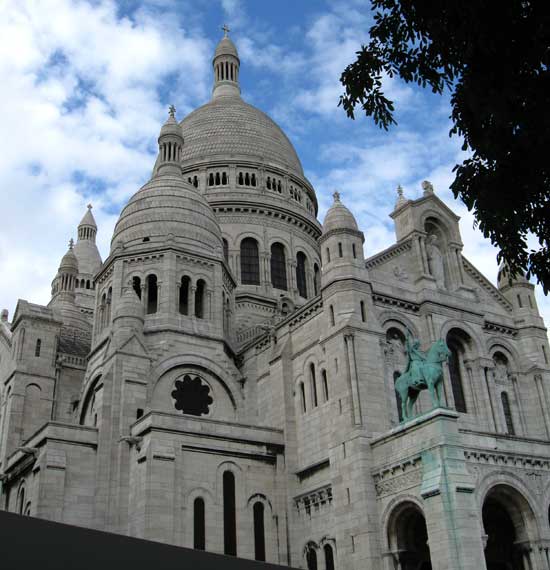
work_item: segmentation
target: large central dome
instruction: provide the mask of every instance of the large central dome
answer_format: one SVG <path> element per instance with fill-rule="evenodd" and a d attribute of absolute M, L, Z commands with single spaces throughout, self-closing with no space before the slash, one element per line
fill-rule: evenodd
<path fill-rule="evenodd" d="M 288 138 L 273 120 L 264 113 L 241 99 L 237 93 L 217 97 L 188 115 L 181 123 L 185 143 L 183 148 L 182 165 L 204 160 L 221 159 L 229 157 L 253 159 L 282 168 L 303 177 L 303 169 L 297 154 Z"/>

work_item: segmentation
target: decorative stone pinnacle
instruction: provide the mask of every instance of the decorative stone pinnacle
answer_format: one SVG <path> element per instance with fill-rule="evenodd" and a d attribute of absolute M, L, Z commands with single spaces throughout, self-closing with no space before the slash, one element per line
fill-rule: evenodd
<path fill-rule="evenodd" d="M 72 237 L 69 241 L 69 249 L 72 250 L 74 245 L 74 241 Z"/>
<path fill-rule="evenodd" d="M 401 185 L 399 184 L 398 183 L 397 189 L 397 193 L 400 198 L 403 197 L 403 189 Z"/>
<path fill-rule="evenodd" d="M 337 191 L 336 190 L 333 194 L 334 201 L 335 203 L 338 202 L 339 204 L 340 200 L 340 193 Z"/>
<path fill-rule="evenodd" d="M 169 107 L 169 116 L 173 118 L 175 118 L 176 109 L 174 105 L 172 103 Z"/>
<path fill-rule="evenodd" d="M 228 33 L 230 30 L 227 24 L 224 24 L 222 28 L 221 28 L 224 33 L 224 37 L 228 37 Z"/>

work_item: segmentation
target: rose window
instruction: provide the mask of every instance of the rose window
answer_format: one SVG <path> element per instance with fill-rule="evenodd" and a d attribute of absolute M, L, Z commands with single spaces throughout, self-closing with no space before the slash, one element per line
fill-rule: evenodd
<path fill-rule="evenodd" d="M 174 399 L 175 408 L 185 414 L 200 416 L 209 412 L 209 408 L 213 401 L 210 395 L 210 387 L 203 382 L 199 377 L 195 376 L 185 375 L 183 378 L 175 382 L 175 388 L 171 394 Z"/>

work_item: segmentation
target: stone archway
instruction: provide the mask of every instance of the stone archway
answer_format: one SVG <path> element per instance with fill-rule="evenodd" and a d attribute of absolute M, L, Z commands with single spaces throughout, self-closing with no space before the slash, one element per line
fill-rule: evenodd
<path fill-rule="evenodd" d="M 532 554 L 530 545 L 536 537 L 534 536 L 536 525 L 534 514 L 526 499 L 515 489 L 508 485 L 500 484 L 490 489 L 485 498 L 482 509 L 483 524 L 486 536 L 485 555 L 487 570 L 530 570 L 533 566 Z"/>
<path fill-rule="evenodd" d="M 411 501 L 407 501 L 398 505 L 391 514 L 388 526 L 388 541 L 394 564 L 395 570 L 431 570 L 432 568 L 428 543 L 427 529 L 424 515 L 419 506 Z"/>

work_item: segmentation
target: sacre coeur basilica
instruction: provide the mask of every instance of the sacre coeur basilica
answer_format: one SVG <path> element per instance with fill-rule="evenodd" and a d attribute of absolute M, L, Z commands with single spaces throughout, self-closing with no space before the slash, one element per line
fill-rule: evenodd
<path fill-rule="evenodd" d="M 97 225 L 89 205 L 52 282 L 51 301 L 45 306 L 20 299 L 12 316 L 3 310 L 0 325 L 0 506 L 8 511 L 175 545 L 314 570 L 550 569 L 550 347 L 531 284 L 523 276 L 511 276 L 503 264 L 495 286 L 463 256 L 458 218 L 425 180 L 421 198 L 410 201 L 399 187 L 394 211 L 395 244 L 380 252 L 370 251 L 353 215 L 337 192 L 322 224 L 317 220 L 317 196 L 289 139 L 267 115 L 242 100 L 239 84 L 240 64 L 237 49 L 226 33 L 214 50 L 212 99 L 178 122 L 173 106 L 160 132 L 151 179 L 130 198 L 118 217 L 107 259 L 102 260 L 96 246 Z M 440 372 L 436 406 L 430 389 L 415 392 L 416 402 L 395 389 L 405 374 L 416 375 L 429 387 L 426 363 L 438 342 L 446 354 L 435 365 Z"/>

